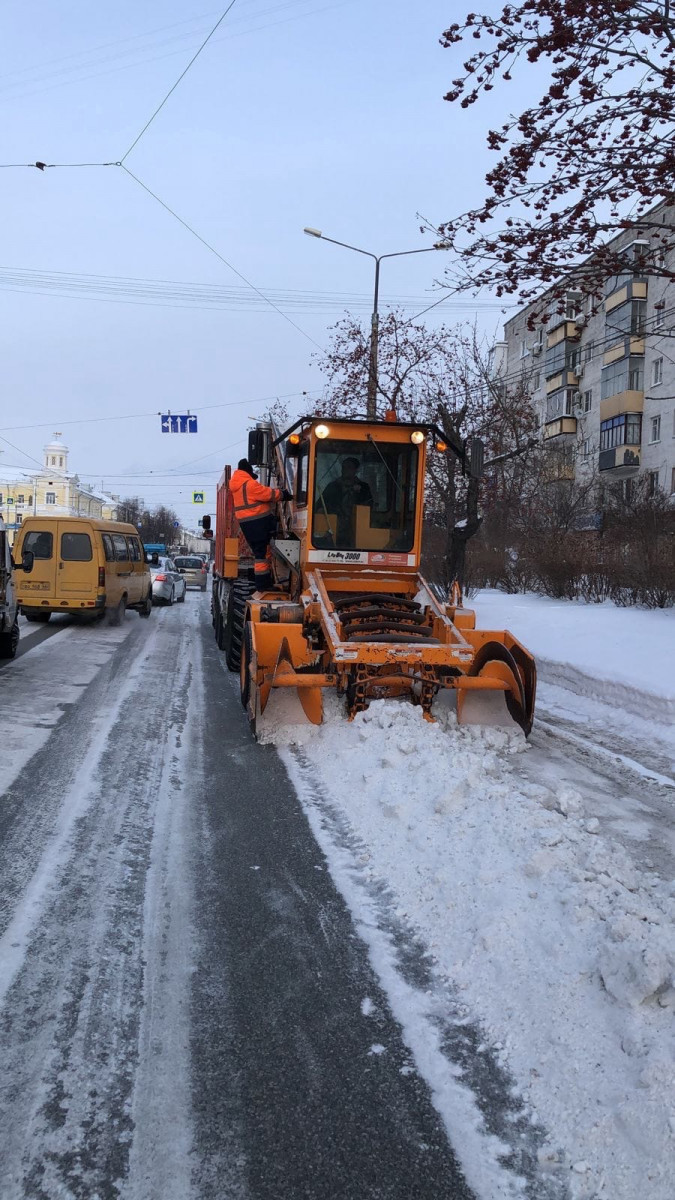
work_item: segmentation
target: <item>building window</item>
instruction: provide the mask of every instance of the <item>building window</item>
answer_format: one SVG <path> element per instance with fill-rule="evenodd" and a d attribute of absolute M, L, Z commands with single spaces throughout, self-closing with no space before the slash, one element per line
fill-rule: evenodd
<path fill-rule="evenodd" d="M 546 399 L 546 422 L 551 421 L 564 416 L 568 416 L 572 415 L 575 392 L 573 388 L 563 388 L 555 391 L 549 394 Z"/>
<path fill-rule="evenodd" d="M 583 457 L 586 458 L 590 457 L 591 453 L 591 438 L 585 438 L 583 444 Z"/>
<path fill-rule="evenodd" d="M 17 504 L 22 505 L 25 503 L 25 495 L 21 493 L 17 495 Z"/>
<path fill-rule="evenodd" d="M 651 381 L 653 387 L 659 385 L 663 382 L 663 358 L 661 357 L 654 360 L 652 364 L 652 377 Z"/>
<path fill-rule="evenodd" d="M 582 302 L 582 294 L 579 292 L 571 292 L 567 294 L 566 301 L 566 310 L 565 314 L 567 319 L 575 319 L 580 313 Z"/>
<path fill-rule="evenodd" d="M 644 332 L 646 313 L 646 300 L 638 299 L 631 299 L 608 314 L 606 320 L 606 328 L 610 333 L 619 332 L 636 335 Z"/>
<path fill-rule="evenodd" d="M 675 466 L 671 470 L 671 495 L 675 495 Z"/>
<path fill-rule="evenodd" d="M 59 456 L 59 467 L 62 467 L 63 465 L 63 457 L 61 456 Z"/>
<path fill-rule="evenodd" d="M 525 338 L 522 338 L 520 346 L 520 357 L 523 358 L 527 356 L 529 352 L 528 353 L 527 343 Z"/>
<path fill-rule="evenodd" d="M 591 410 L 592 402 L 592 389 L 584 390 L 583 396 L 583 400 L 584 412 L 587 413 Z"/>
<path fill-rule="evenodd" d="M 539 389 L 541 382 L 541 376 L 540 372 L 536 372 L 532 378 L 532 389 L 535 391 Z"/>
<path fill-rule="evenodd" d="M 584 347 L 583 354 L 583 360 L 584 364 L 591 362 L 593 358 L 594 348 L 593 342 L 591 342 Z"/>
<path fill-rule="evenodd" d="M 666 257 L 665 247 L 660 246 L 656 249 L 654 258 L 655 264 L 656 269 L 663 269 L 665 266 L 665 255 Z"/>
<path fill-rule="evenodd" d="M 3 495 L 1 491 L 0 493 L 0 505 L 4 504 L 3 503 Z"/>
<path fill-rule="evenodd" d="M 665 317 L 665 308 L 663 303 L 662 303 L 655 306 L 654 319 L 654 327 L 657 331 L 663 328 Z"/>
<path fill-rule="evenodd" d="M 603 369 L 601 380 L 601 399 L 607 399 L 614 395 L 619 394 L 627 390 L 638 391 L 643 391 L 643 362 L 638 356 L 629 358 L 623 358 Z"/>
<path fill-rule="evenodd" d="M 661 417 L 660 415 L 652 417 L 650 423 L 650 444 L 653 443 L 659 442 L 661 437 Z"/>
<path fill-rule="evenodd" d="M 33 494 L 29 494 L 28 499 L 28 504 L 31 505 L 33 504 Z"/>
<path fill-rule="evenodd" d="M 55 456 L 51 456 L 51 465 L 55 466 L 56 464 L 56 458 Z"/>
<path fill-rule="evenodd" d="M 56 505 L 56 493 L 47 491 L 45 495 L 45 500 L 46 504 L 52 505 Z"/>
<path fill-rule="evenodd" d="M 15 521 L 19 526 L 22 522 L 23 518 L 23 514 L 21 514 L 17 513 L 15 516 Z"/>
<path fill-rule="evenodd" d="M 641 414 L 622 414 L 618 416 L 601 422 L 600 443 L 600 451 L 623 445 L 640 445 L 641 439 Z"/>
<path fill-rule="evenodd" d="M 650 497 L 653 497 L 657 492 L 659 484 L 659 471 L 652 471 L 648 473 L 648 493 Z"/>

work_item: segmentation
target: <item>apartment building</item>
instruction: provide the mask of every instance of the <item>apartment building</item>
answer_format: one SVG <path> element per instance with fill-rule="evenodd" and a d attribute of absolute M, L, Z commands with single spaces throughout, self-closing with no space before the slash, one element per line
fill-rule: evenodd
<path fill-rule="evenodd" d="M 664 265 L 675 270 L 675 250 L 666 254 L 654 233 L 654 223 L 675 226 L 675 210 L 661 205 L 645 218 L 646 227 L 623 232 L 613 243 L 627 253 L 627 270 L 607 280 L 602 299 L 587 297 L 570 285 L 563 314 L 551 315 L 546 323 L 537 322 L 535 315 L 545 310 L 546 295 L 522 309 L 507 322 L 495 359 L 497 373 L 508 385 L 525 383 L 541 416 L 542 437 L 556 452 L 559 474 L 582 481 L 595 474 L 600 482 L 620 482 L 629 495 L 635 479 L 646 474 L 650 492 L 658 488 L 675 497 L 675 283 L 658 274 Z"/>

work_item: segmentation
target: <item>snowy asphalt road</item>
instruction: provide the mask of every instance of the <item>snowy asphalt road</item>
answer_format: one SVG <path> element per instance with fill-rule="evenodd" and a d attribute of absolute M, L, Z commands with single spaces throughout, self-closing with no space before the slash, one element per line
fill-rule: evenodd
<path fill-rule="evenodd" d="M 52 635 L 27 637 L 21 657 L 0 672 L 3 706 L 0 790 L 0 1197 L 148 1200 L 220 1198 L 426 1198 L 460 1200 L 470 1197 L 425 1084 L 415 1070 L 360 939 L 275 750 L 252 744 L 238 701 L 216 648 L 203 598 L 191 592 L 184 607 L 155 611 L 148 623 L 129 613 L 122 629 L 65 627 Z"/>

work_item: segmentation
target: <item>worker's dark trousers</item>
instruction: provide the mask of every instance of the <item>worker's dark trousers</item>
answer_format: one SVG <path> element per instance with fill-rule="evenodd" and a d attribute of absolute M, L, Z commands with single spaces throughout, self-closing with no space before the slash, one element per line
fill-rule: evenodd
<path fill-rule="evenodd" d="M 271 569 L 271 560 L 270 539 L 276 529 L 276 517 L 272 514 L 266 514 L 262 516 L 240 522 L 241 529 L 252 551 L 255 561 L 254 569 L 256 586 L 258 590 L 265 590 L 272 587 L 274 581 Z"/>

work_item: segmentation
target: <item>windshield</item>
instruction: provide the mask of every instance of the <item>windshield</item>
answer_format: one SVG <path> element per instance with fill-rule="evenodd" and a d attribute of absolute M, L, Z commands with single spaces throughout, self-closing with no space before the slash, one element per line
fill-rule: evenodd
<path fill-rule="evenodd" d="M 410 444 L 330 440 L 317 445 L 315 471 L 312 536 L 313 544 L 316 548 L 394 551 L 407 551 L 413 548 L 418 456 L 418 448 Z"/>

